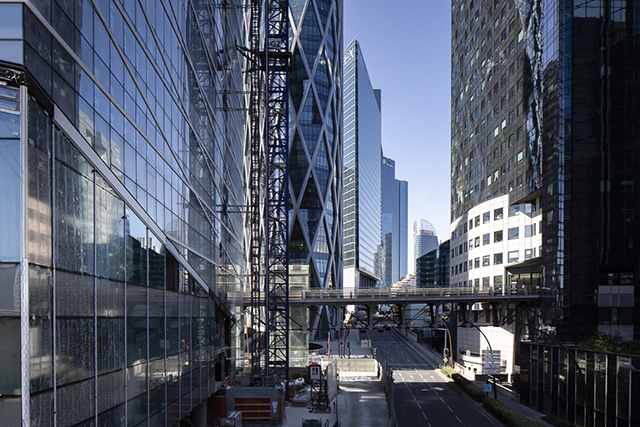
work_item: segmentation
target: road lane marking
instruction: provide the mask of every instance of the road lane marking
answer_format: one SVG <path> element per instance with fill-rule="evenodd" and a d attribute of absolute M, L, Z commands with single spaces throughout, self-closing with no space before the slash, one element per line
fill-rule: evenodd
<path fill-rule="evenodd" d="M 422 414 L 426 421 L 427 417 L 423 411 Z"/>
<path fill-rule="evenodd" d="M 453 413 L 453 411 L 447 404 L 447 408 L 451 411 L 449 412 Z"/>
<path fill-rule="evenodd" d="M 440 399 L 444 404 L 445 402 L 441 396 Z"/>
<path fill-rule="evenodd" d="M 420 404 L 421 403 L 417 403 L 417 406 L 420 407 L 418 408 L 422 410 L 422 408 Z"/>
<path fill-rule="evenodd" d="M 455 416 L 458 421 L 462 424 L 462 422 L 458 417 L 457 415 Z"/>

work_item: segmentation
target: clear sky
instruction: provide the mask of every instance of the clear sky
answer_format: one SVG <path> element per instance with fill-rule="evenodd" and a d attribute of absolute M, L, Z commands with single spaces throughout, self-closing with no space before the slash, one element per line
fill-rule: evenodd
<path fill-rule="evenodd" d="M 435 226 L 440 242 L 449 239 L 450 186 L 450 0 L 344 0 L 344 48 L 355 38 L 359 40 L 373 87 L 382 90 L 382 139 L 384 155 L 396 161 L 396 179 L 408 181 L 409 199 L 409 273 L 413 272 L 413 222 L 417 219 L 426 219 Z"/>

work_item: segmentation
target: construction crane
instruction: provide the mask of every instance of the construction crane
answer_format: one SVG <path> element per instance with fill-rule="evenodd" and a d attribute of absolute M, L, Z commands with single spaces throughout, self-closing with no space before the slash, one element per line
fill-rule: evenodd
<path fill-rule="evenodd" d="M 248 313 L 247 326 L 255 333 L 251 338 L 247 336 L 249 366 L 253 374 L 262 373 L 266 379 L 288 380 L 289 374 L 289 276 L 288 235 L 288 81 L 290 55 L 288 43 L 288 0 L 250 0 L 249 48 L 238 48 L 247 57 L 250 89 L 249 111 L 251 124 L 250 131 L 249 235 L 249 251 L 251 302 Z M 261 329 L 265 334 L 264 360 L 259 337 Z M 265 306 L 259 306 L 264 282 Z M 264 21 L 264 33 L 260 32 L 260 23 Z M 261 250 L 265 251 L 263 260 Z M 264 270 L 261 266 L 264 260 Z"/>

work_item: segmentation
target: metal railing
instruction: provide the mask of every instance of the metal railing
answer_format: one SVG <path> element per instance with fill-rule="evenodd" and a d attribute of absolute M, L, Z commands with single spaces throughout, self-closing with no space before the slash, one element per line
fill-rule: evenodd
<path fill-rule="evenodd" d="M 365 289 L 353 290 L 291 289 L 289 293 L 289 301 L 293 304 L 301 302 L 327 302 L 335 303 L 378 302 L 382 303 L 395 300 L 417 301 L 423 300 L 460 299 L 475 299 L 530 298 L 535 299 L 541 294 L 540 286 L 526 285 L 513 286 L 465 287 L 398 289 L 393 288 L 379 289 Z M 232 295 L 242 300 L 246 303 L 251 300 L 251 292 L 244 292 Z"/>

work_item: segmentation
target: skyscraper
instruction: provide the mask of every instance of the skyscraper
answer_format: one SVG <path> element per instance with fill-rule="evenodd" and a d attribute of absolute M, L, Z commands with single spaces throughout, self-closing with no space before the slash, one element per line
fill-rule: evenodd
<path fill-rule="evenodd" d="M 415 272 L 416 261 L 418 258 L 436 249 L 438 249 L 439 245 L 437 234 L 435 228 L 429 221 L 422 219 L 414 221 L 413 227 L 414 249 L 413 257 L 414 259 L 414 270 Z"/>
<path fill-rule="evenodd" d="M 292 58 L 290 68 L 289 90 L 291 95 L 290 110 L 289 188 L 290 212 L 290 264 L 308 267 L 309 279 L 308 287 L 316 288 L 338 288 L 342 286 L 342 223 L 340 215 L 342 204 L 342 0 L 290 0 L 290 25 Z M 321 307 L 318 312 L 312 314 L 310 329 L 316 332 L 320 329 L 326 333 L 328 327 L 327 322 L 332 322 L 334 315 L 327 307 Z"/>
<path fill-rule="evenodd" d="M 638 149 L 637 123 L 638 107 L 634 101 L 640 94 L 640 77 L 633 71 L 638 65 L 638 1 L 612 2 L 510 1 L 501 0 L 466 2 L 460 0 L 452 2 L 452 83 L 451 282 L 466 287 L 480 280 L 490 286 L 533 284 L 544 292 L 541 316 L 561 340 L 576 341 L 595 332 L 620 333 L 625 339 L 640 338 L 640 309 L 633 304 L 640 289 L 637 267 L 640 251 L 637 244 L 640 234 L 636 219 L 640 208 L 635 195 L 635 183 L 640 174 L 635 161 Z"/>
<path fill-rule="evenodd" d="M 408 250 L 408 182 L 395 179 L 395 161 L 386 157 L 382 157 L 381 177 L 382 199 L 382 262 L 383 278 L 385 286 L 391 286 L 407 274 L 408 264 L 407 254 Z"/>
<path fill-rule="evenodd" d="M 344 173 L 343 190 L 344 196 L 343 219 L 344 289 L 373 288 L 382 278 L 381 265 L 381 160 L 382 156 L 381 137 L 381 113 L 380 94 L 373 89 L 359 42 L 354 39 L 344 51 L 344 116 L 343 133 L 344 137 L 343 162 Z"/>
<path fill-rule="evenodd" d="M 448 240 L 439 245 L 439 248 L 431 251 L 423 255 L 416 259 L 416 288 L 425 288 L 444 287 L 449 286 L 449 261 L 450 257 L 449 252 L 450 248 Z"/>
<path fill-rule="evenodd" d="M 243 214 L 226 206 L 245 206 L 243 179 L 246 108 L 242 68 L 244 61 L 235 46 L 244 44 L 244 12 L 237 8 L 217 8 L 213 17 L 210 3 L 43 1 L 0 5 L 0 217 L 0 337 L 0 409 L 5 425 L 173 425 L 195 413 L 206 414 L 206 399 L 222 387 L 238 358 L 241 337 L 230 312 L 242 312 L 241 302 L 232 300 L 230 291 L 240 291 L 244 279 Z"/>

